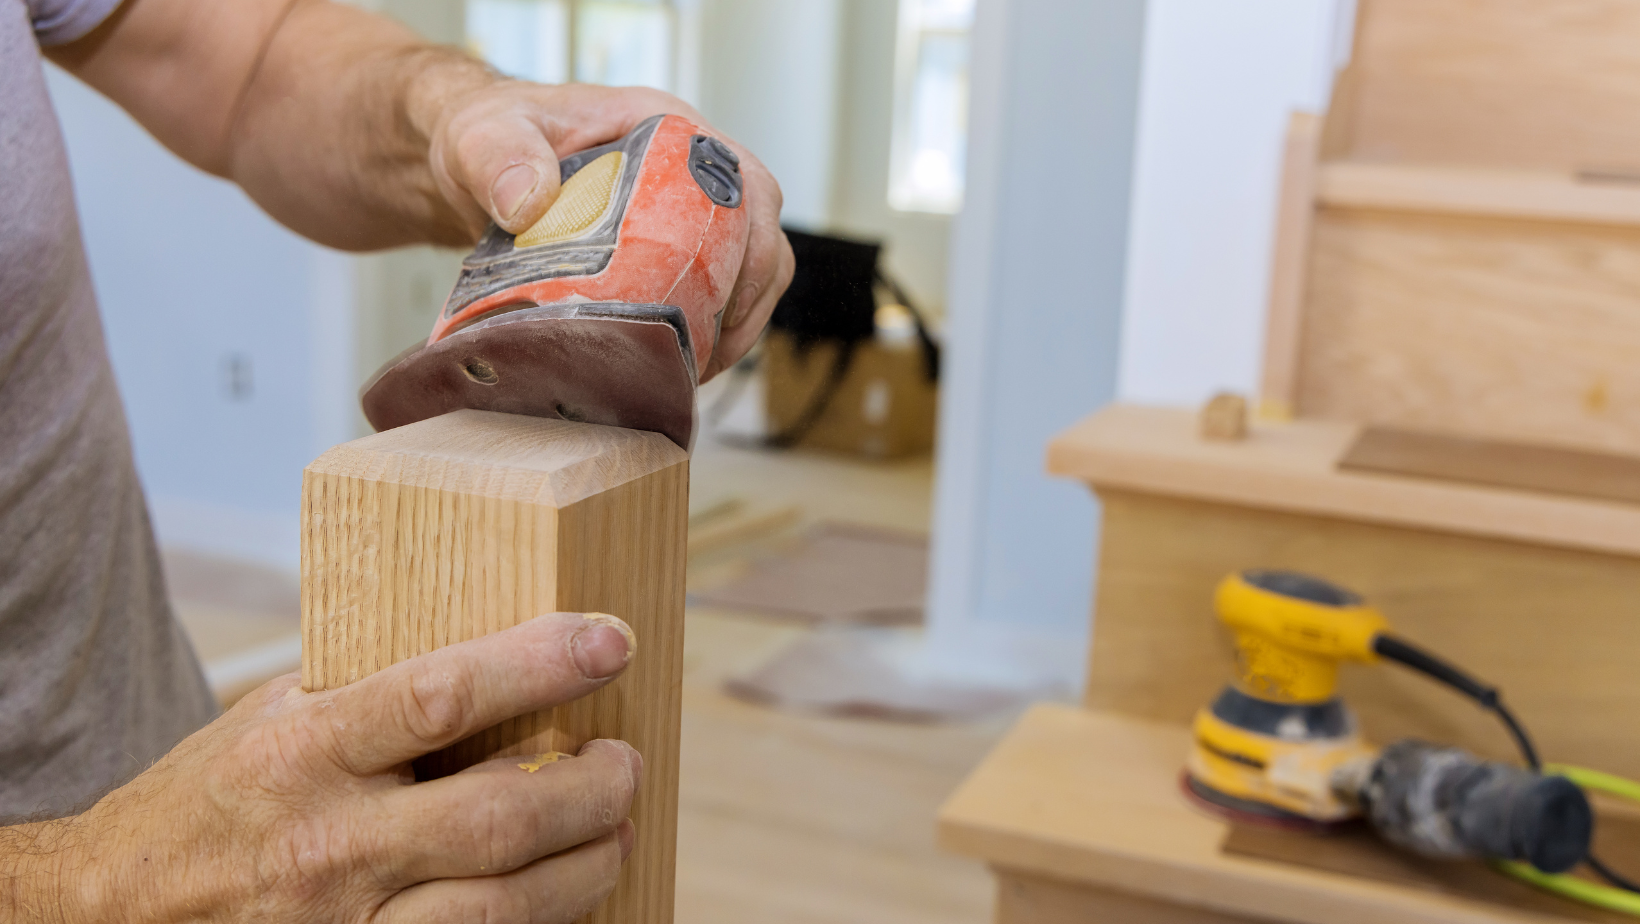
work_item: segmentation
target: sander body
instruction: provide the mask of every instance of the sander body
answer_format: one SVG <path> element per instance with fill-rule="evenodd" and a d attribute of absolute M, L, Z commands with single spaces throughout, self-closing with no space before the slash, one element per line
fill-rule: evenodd
<path fill-rule="evenodd" d="M 1354 594 L 1306 575 L 1279 571 L 1248 571 L 1226 577 L 1216 592 L 1215 607 L 1220 619 L 1232 630 L 1236 645 L 1238 675 L 1210 705 L 1198 711 L 1193 723 L 1194 747 L 1188 759 L 1186 786 L 1199 799 L 1242 814 L 1301 827 L 1344 820 L 1356 814 L 1355 806 L 1334 794 L 1328 780 L 1337 768 L 1372 752 L 1361 737 L 1355 716 L 1335 691 L 1340 660 L 1374 661 L 1371 640 L 1388 622 Z"/>
<path fill-rule="evenodd" d="M 723 313 L 740 269 L 749 229 L 738 159 L 722 141 L 680 116 L 651 117 L 620 140 L 561 158 L 561 194 L 541 220 L 516 237 L 492 225 L 469 257 L 428 338 L 391 360 L 366 383 L 360 395 L 367 421 L 381 431 L 467 407 L 662 432 L 685 450 L 692 447 L 696 423 L 695 395 L 699 374 L 715 348 Z"/>

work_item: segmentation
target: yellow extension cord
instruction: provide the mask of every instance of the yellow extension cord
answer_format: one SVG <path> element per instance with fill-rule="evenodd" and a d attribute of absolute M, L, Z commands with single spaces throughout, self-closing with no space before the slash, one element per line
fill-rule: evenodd
<path fill-rule="evenodd" d="M 1548 891 L 1588 904 L 1640 917 L 1640 894 L 1591 882 L 1568 875 L 1544 873 L 1525 863 L 1509 861 L 1496 861 L 1494 867 L 1513 877 Z M 1551 764 L 1545 766 L 1543 773 L 1564 776 L 1582 788 L 1602 792 L 1640 804 L 1640 783 L 1597 771 L 1566 765 Z"/>

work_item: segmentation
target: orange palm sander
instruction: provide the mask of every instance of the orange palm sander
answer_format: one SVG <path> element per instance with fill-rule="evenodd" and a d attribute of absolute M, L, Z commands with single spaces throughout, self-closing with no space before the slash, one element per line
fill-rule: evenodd
<path fill-rule="evenodd" d="M 738 159 L 724 143 L 680 116 L 649 118 L 621 140 L 562 158 L 560 195 L 541 221 L 516 237 L 492 225 L 469 257 L 428 338 L 390 361 L 367 382 L 360 396 L 370 425 L 381 431 L 460 409 L 471 408 L 657 431 L 689 450 L 695 433 L 698 374 L 713 353 L 727 302 L 744 254 L 749 226 Z"/>

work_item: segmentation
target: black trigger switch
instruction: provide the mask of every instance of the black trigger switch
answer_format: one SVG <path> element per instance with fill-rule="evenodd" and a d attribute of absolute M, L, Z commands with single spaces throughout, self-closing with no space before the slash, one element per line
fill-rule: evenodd
<path fill-rule="evenodd" d="M 743 180 L 739 168 L 739 158 L 721 140 L 707 135 L 694 135 L 691 140 L 689 162 L 690 173 L 702 190 L 714 204 L 727 208 L 738 208 L 742 202 Z"/>

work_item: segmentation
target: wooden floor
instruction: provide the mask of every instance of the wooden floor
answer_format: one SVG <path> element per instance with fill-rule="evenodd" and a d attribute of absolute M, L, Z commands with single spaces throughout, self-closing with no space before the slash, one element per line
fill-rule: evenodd
<path fill-rule="evenodd" d="M 934 812 L 1007 729 L 1008 718 L 967 725 L 927 726 L 791 715 L 731 699 L 722 692 L 723 677 L 757 664 L 802 633 L 804 628 L 771 620 L 693 607 L 687 612 L 680 805 L 677 923 L 682 924 L 974 924 L 991 921 L 993 886 L 989 873 L 976 861 L 941 854 L 934 847 Z M 737 498 L 753 509 L 799 504 L 807 522 L 828 519 L 927 532 L 933 468 L 927 459 L 877 464 L 806 452 L 779 454 L 733 449 L 702 439 L 693 459 L 692 510 Z M 692 583 L 711 580 L 754 548 L 692 563 Z"/>
<path fill-rule="evenodd" d="M 802 630 L 716 613 L 691 610 L 687 625 L 679 836 L 678 924 L 877 924 L 923 924 L 989 921 L 992 889 L 990 878 L 980 863 L 938 853 L 934 846 L 934 812 L 1007 727 L 1002 721 L 966 726 L 911 726 L 873 721 L 793 716 L 730 699 L 721 692 L 721 677 L 764 657 Z"/>
<path fill-rule="evenodd" d="M 677 921 L 681 924 L 976 924 L 990 920 L 993 890 L 990 877 L 978 862 L 941 854 L 934 847 L 934 811 L 1003 733 L 1009 717 L 970 725 L 925 726 L 792 715 L 730 699 L 721 691 L 724 676 L 757 664 L 804 631 L 799 625 L 692 606 L 686 616 Z M 704 437 L 693 458 L 692 510 L 735 499 L 753 510 L 798 505 L 805 523 L 826 519 L 927 531 L 932 480 L 930 462 L 868 463 L 814 454 L 784 454 L 729 448 Z M 206 660 L 294 631 L 297 612 L 289 584 L 270 579 L 263 585 L 231 566 L 214 577 L 208 561 L 172 556 L 172 586 L 179 614 Z M 722 579 L 762 547 L 790 540 L 789 532 L 715 554 L 691 569 L 691 582 Z M 241 590 L 248 581 L 259 589 L 249 597 Z"/>

